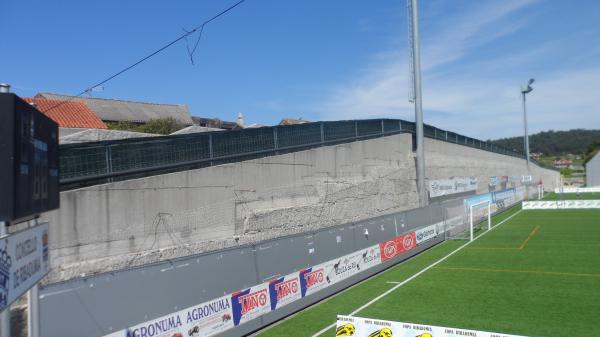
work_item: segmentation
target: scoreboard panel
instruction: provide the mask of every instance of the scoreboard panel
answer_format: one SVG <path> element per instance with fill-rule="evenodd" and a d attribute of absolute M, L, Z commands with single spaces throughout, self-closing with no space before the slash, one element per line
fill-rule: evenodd
<path fill-rule="evenodd" d="M 58 148 L 58 125 L 28 103 L 12 93 L 0 93 L 0 221 L 18 222 L 30 219 L 43 212 L 59 208 L 59 171 Z"/>

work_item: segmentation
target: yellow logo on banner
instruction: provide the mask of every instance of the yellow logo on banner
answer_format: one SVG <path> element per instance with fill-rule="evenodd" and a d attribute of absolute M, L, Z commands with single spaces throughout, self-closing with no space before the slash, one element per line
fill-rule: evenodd
<path fill-rule="evenodd" d="M 341 336 L 353 336 L 355 332 L 355 328 L 353 324 L 349 323 L 346 324 L 337 328 L 336 331 L 336 337 Z"/>
<path fill-rule="evenodd" d="M 392 330 L 388 328 L 383 328 L 383 329 L 376 331 L 369 335 L 369 337 L 393 337 Z"/>
<path fill-rule="evenodd" d="M 421 334 L 415 337 L 434 337 L 429 333 L 425 333 Z"/>

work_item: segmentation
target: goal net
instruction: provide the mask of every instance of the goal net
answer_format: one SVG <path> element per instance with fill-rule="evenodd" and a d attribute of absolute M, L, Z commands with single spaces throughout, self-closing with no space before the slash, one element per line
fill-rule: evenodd
<path fill-rule="evenodd" d="M 472 240 L 483 232 L 491 229 L 491 221 L 492 205 L 490 200 L 483 200 L 478 202 L 466 205 L 462 210 L 462 217 L 454 216 L 454 223 L 448 227 L 449 230 L 447 238 L 451 239 L 466 240 Z"/>

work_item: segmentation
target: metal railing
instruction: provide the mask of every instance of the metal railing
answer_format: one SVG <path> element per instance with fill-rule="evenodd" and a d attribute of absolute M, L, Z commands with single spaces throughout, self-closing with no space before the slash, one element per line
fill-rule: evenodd
<path fill-rule="evenodd" d="M 60 145 L 60 182 L 63 189 L 132 178 L 178 171 L 276 154 L 297 151 L 327 145 L 380 137 L 402 133 L 415 133 L 415 126 L 413 122 L 395 119 L 373 119 L 306 123 L 298 125 L 264 127 L 260 128 L 228 131 L 106 141 Z M 425 125 L 424 129 L 425 137 L 458 144 L 519 158 L 524 158 L 522 153 L 506 149 L 488 142 L 479 140 L 448 131 Z"/>

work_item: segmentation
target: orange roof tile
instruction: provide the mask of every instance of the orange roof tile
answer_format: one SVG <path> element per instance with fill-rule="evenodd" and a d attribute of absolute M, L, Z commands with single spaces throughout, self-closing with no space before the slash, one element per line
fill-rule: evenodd
<path fill-rule="evenodd" d="M 45 115 L 58 123 L 59 127 L 70 128 L 86 128 L 107 129 L 107 125 L 83 102 L 73 101 L 69 101 L 53 100 L 41 98 L 25 98 L 23 99 L 29 103 L 34 103 L 37 109 Z"/>

